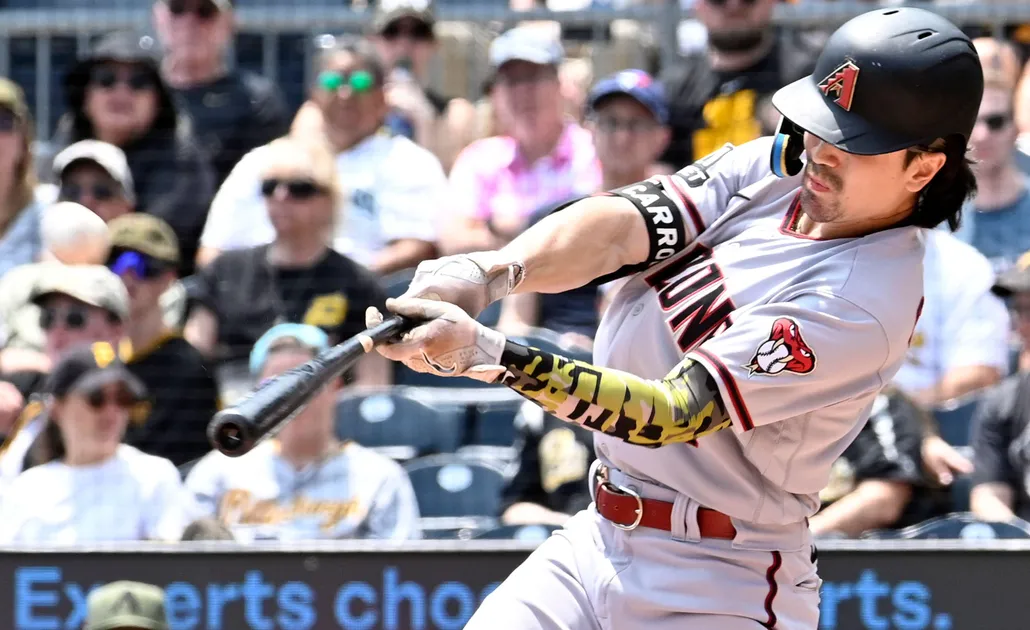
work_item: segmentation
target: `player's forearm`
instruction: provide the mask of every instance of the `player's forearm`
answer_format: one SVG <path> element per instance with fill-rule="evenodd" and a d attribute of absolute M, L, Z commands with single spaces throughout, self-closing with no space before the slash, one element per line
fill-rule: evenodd
<path fill-rule="evenodd" d="M 618 197 L 592 197 L 578 202 L 539 221 L 500 250 L 503 258 L 525 264 L 525 279 L 516 291 L 520 293 L 558 293 L 580 287 L 597 278 L 616 271 L 626 265 L 637 264 L 647 259 L 650 243 L 647 227 L 642 217 L 628 200 Z"/>
<path fill-rule="evenodd" d="M 866 531 L 893 526 L 898 520 L 911 497 L 912 489 L 908 484 L 879 480 L 868 480 L 863 482 L 852 492 L 827 507 L 821 512 L 812 517 L 809 522 L 811 530 L 817 534 L 836 532 L 842 533 L 850 537 L 857 537 Z"/>
<path fill-rule="evenodd" d="M 637 445 L 656 447 L 668 444 L 689 442 L 729 426 L 731 421 L 712 379 L 701 365 L 686 358 L 662 381 L 647 380 L 619 370 L 598 367 L 582 362 L 569 360 L 544 351 L 508 342 L 500 360 L 508 372 L 503 383 L 556 417 Z"/>

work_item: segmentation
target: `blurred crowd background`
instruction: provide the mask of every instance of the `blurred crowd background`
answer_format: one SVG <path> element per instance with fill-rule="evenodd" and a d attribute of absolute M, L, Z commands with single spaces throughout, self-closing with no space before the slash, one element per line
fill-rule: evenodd
<path fill-rule="evenodd" d="M 404 291 L 418 262 L 442 255 L 497 248 L 573 199 L 676 171 L 728 143 L 741 144 L 774 131 L 779 118 L 768 101 L 775 89 L 809 73 L 827 35 L 847 18 L 879 4 L 772 0 L 548 0 L 329 2 L 325 0 L 110 0 L 0 0 L 0 545 L 47 546 L 117 541 L 498 538 L 546 534 L 590 502 L 587 476 L 594 452 L 588 432 L 556 420 L 503 387 L 419 375 L 372 354 L 326 389 L 283 432 L 236 460 L 210 451 L 205 427 L 213 414 L 255 386 L 364 329 L 364 310 Z M 979 192 L 968 202 L 959 232 L 926 231 L 925 305 L 905 366 L 879 399 L 864 430 L 835 466 L 811 526 L 821 538 L 913 535 L 953 518 L 990 523 L 1001 536 L 1030 537 L 1030 154 L 1030 31 L 1030 7 L 1016 2 L 930 3 L 976 36 L 987 85 L 972 142 Z M 588 358 L 608 292 L 604 287 L 508 298 L 479 317 L 514 338 L 577 358 Z"/>

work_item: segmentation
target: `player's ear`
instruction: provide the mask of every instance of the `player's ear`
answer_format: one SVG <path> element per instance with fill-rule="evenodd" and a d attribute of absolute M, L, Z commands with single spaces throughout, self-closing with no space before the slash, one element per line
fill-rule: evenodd
<path fill-rule="evenodd" d="M 908 192 L 917 193 L 927 186 L 944 165 L 947 159 L 946 153 L 941 152 L 919 152 L 907 167 L 908 172 L 907 185 Z"/>

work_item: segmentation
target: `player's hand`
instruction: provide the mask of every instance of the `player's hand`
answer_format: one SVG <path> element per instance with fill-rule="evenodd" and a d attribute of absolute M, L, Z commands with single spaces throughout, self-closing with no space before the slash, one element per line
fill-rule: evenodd
<path fill-rule="evenodd" d="M 523 279 L 523 264 L 503 260 L 497 252 L 476 252 L 476 253 L 448 256 L 420 263 L 408 288 L 401 298 L 421 298 L 446 302 L 456 305 L 474 318 L 493 302 L 507 296 Z"/>
<path fill-rule="evenodd" d="M 406 333 L 396 343 L 377 345 L 377 351 L 388 359 L 401 362 L 414 371 L 442 376 L 464 376 L 492 383 L 504 371 L 499 362 L 507 339 L 504 335 L 481 324 L 456 305 L 440 301 L 415 298 L 388 299 L 386 305 L 392 313 L 427 321 Z M 385 316 L 371 306 L 366 312 L 366 325 L 371 328 L 382 322 Z"/>
<path fill-rule="evenodd" d="M 929 436 L 924 439 L 921 449 L 923 461 L 926 468 L 942 486 L 949 486 L 953 481 L 955 473 L 962 474 L 970 474 L 973 470 L 973 464 L 964 456 L 938 436 Z"/>

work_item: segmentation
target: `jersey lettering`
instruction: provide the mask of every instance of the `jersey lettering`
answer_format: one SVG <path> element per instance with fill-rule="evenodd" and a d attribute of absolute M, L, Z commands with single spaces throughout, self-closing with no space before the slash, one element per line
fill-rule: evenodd
<path fill-rule="evenodd" d="M 717 162 L 734 150 L 734 144 L 727 143 L 717 150 L 696 161 L 689 166 L 681 170 L 678 174 L 687 184 L 690 188 L 696 188 L 701 186 L 710 179 L 709 169 L 714 166 Z"/>
<path fill-rule="evenodd" d="M 667 313 L 666 320 L 668 326 L 677 339 L 677 344 L 681 352 L 686 353 L 729 326 L 729 321 L 735 307 L 725 287 L 724 277 L 709 248 L 697 244 L 691 251 L 675 262 L 646 277 L 646 282 L 655 289 L 660 306 Z"/>

